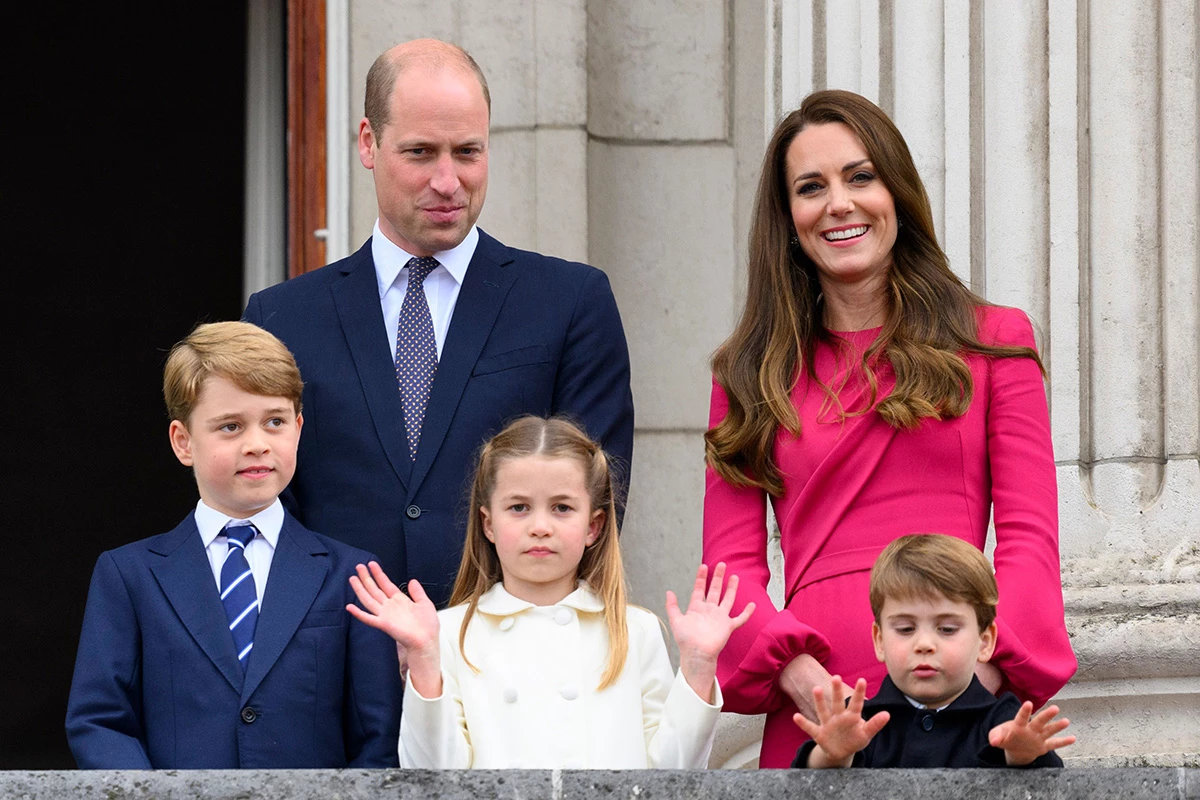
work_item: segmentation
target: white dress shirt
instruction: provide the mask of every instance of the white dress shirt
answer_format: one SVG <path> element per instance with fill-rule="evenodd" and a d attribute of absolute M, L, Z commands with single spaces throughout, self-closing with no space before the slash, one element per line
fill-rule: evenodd
<path fill-rule="evenodd" d="M 260 532 L 245 547 L 245 556 L 252 572 L 261 612 L 268 576 L 284 519 L 284 509 L 277 498 L 273 504 L 248 519 Z M 212 570 L 218 591 L 221 583 L 221 571 L 228 553 L 228 537 L 221 532 L 233 518 L 213 509 L 200 500 L 195 510 L 195 521 Z"/>
<path fill-rule="evenodd" d="M 424 699 L 409 682 L 405 690 L 400 737 L 400 766 L 423 768 L 654 768 L 705 769 L 723 699 L 715 680 L 713 705 L 700 698 L 680 675 L 673 676 L 658 618 L 644 609 L 628 606 L 629 651 L 618 682 L 602 691 L 596 691 L 609 653 L 603 602 L 581 581 L 576 591 L 554 606 L 539 607 L 511 596 L 499 583 L 482 596 L 467 632 L 464 650 L 478 673 L 466 664 L 457 644 L 466 604 L 439 612 L 443 692 L 438 698 Z"/>
<path fill-rule="evenodd" d="M 433 324 L 439 361 L 461 285 L 479 240 L 478 228 L 473 226 L 458 247 L 432 255 L 441 264 L 425 278 L 423 285 Z M 400 311 L 408 288 L 408 261 L 414 256 L 396 245 L 382 233 L 377 219 L 374 227 L 371 243 L 383 315 L 394 360 Z"/>

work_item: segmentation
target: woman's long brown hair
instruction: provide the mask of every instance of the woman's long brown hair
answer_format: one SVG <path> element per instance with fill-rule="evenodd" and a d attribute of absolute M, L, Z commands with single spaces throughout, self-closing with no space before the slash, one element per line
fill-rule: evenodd
<path fill-rule="evenodd" d="M 850 128 L 862 143 L 878 175 L 893 196 L 899 226 L 887 278 L 886 317 L 880 334 L 864 354 L 860 366 L 871 390 L 867 408 L 840 412 L 847 416 L 874 408 L 889 424 L 902 429 L 914 429 L 923 418 L 953 418 L 967 413 L 973 394 L 972 376 L 961 354 L 968 352 L 994 357 L 1028 357 L 1043 365 L 1032 348 L 984 344 L 978 339 L 977 308 L 988 304 L 958 280 L 937 242 L 928 198 L 903 137 L 887 115 L 870 101 L 849 91 L 829 90 L 813 93 L 778 125 L 767 148 L 756 196 L 749 239 L 748 288 L 745 306 L 734 332 L 717 350 L 712 361 L 714 376 L 729 398 L 728 415 L 705 435 L 707 463 L 725 480 L 736 485 L 759 487 L 775 496 L 783 495 L 783 478 L 771 452 L 779 428 L 799 437 L 802 427 L 790 396 L 802 370 L 840 408 L 835 392 L 816 378 L 813 361 L 818 341 L 828 335 L 821 322 L 820 293 L 816 267 L 799 246 L 792 246 L 794 231 L 786 175 L 786 152 L 796 137 L 806 126 L 841 122 Z M 876 407 L 877 383 L 872 364 L 886 358 L 895 373 L 895 387 Z"/>
<path fill-rule="evenodd" d="M 578 578 L 586 581 L 603 602 L 609 642 L 609 655 L 598 689 L 602 690 L 614 684 L 622 672 L 628 651 L 628 632 L 626 622 L 627 593 L 616 523 L 614 484 L 611 465 L 603 449 L 574 424 L 566 419 L 525 416 L 512 422 L 485 444 L 480 453 L 471 492 L 465 546 L 449 605 L 468 604 L 459 633 L 459 649 L 467 665 L 476 670 L 465 650 L 466 633 L 481 596 L 503 579 L 502 570 L 495 546 L 486 536 L 483 527 L 481 509 L 490 507 L 499 468 L 507 461 L 529 456 L 573 459 L 581 465 L 592 511 L 603 510 L 603 518 L 599 536 L 585 550 L 578 568 Z"/>

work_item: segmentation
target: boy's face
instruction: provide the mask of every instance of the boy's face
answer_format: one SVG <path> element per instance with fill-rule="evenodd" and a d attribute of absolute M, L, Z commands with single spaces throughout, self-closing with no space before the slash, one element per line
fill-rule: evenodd
<path fill-rule="evenodd" d="M 235 518 L 247 518 L 271 505 L 293 477 L 303 416 L 296 414 L 292 402 L 286 398 L 257 395 L 247 392 L 222 376 L 212 375 L 205 380 L 188 424 L 173 419 L 169 431 L 172 448 L 180 462 L 193 468 L 200 496 L 211 508 Z"/>
<path fill-rule="evenodd" d="M 880 613 L 880 622 L 873 625 L 872 634 L 877 658 L 885 663 L 890 678 L 903 693 L 931 708 L 939 708 L 955 700 L 969 685 L 977 663 L 989 660 L 995 647 L 996 627 L 994 621 L 986 630 L 980 630 L 974 609 L 970 605 L 937 595 L 938 598 L 886 599 Z"/>

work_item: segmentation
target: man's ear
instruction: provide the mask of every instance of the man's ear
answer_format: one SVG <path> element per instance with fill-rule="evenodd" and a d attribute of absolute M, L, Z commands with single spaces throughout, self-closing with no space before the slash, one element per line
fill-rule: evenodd
<path fill-rule="evenodd" d="M 981 631 L 980 638 L 980 649 L 978 657 L 978 662 L 988 662 L 994 653 L 997 640 L 998 627 L 994 620 L 989 626 Z"/>
<path fill-rule="evenodd" d="M 495 544 L 495 539 L 492 523 L 488 509 L 482 505 L 479 510 L 484 534 L 488 540 Z"/>
<path fill-rule="evenodd" d="M 178 420 L 172 420 L 169 429 L 169 437 L 173 451 L 181 464 L 190 467 L 194 466 L 194 460 L 191 450 L 191 439 L 190 434 L 185 424 Z"/>
<path fill-rule="evenodd" d="M 878 622 L 872 623 L 872 638 L 875 654 L 879 662 L 885 662 L 885 658 L 882 640 L 881 628 Z"/>
<path fill-rule="evenodd" d="M 364 117 L 360 122 L 358 136 L 358 148 L 360 157 L 360 161 L 365 168 L 373 170 L 375 155 L 374 149 L 377 143 L 375 134 L 368 119 Z"/>

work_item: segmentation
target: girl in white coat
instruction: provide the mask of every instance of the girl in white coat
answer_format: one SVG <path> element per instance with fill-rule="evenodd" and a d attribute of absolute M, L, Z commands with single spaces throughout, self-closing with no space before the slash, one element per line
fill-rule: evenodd
<path fill-rule="evenodd" d="M 408 668 L 399 749 L 401 766 L 425 768 L 705 768 L 722 702 L 715 675 L 717 657 L 731 633 L 749 619 L 754 604 L 731 619 L 738 577 L 724 584 L 724 564 L 717 565 L 706 591 L 706 566 L 699 568 L 687 613 L 681 612 L 674 594 L 667 591 L 666 612 L 680 651 L 680 674 L 673 677 L 657 617 L 642 608 L 627 606 L 610 467 L 603 450 L 569 421 L 526 417 L 507 426 L 482 449 L 474 481 L 463 557 L 448 610 L 437 612 L 417 581 L 409 581 L 407 595 L 396 587 L 374 561 L 349 580 L 364 608 L 347 607 L 356 618 L 391 635 L 407 652 Z"/>

